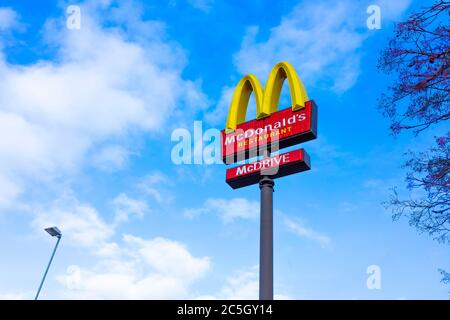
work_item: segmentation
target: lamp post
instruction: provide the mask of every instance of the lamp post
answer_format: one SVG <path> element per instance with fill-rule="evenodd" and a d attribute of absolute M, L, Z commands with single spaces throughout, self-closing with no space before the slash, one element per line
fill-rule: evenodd
<path fill-rule="evenodd" d="M 45 231 L 51 235 L 53 237 L 57 237 L 57 241 L 48 264 L 41 282 L 35 297 L 35 300 L 37 300 L 40 292 L 42 288 L 44 282 L 55 254 L 59 243 L 61 239 L 62 235 L 61 231 L 55 226 L 54 227 L 50 227 L 45 229 Z"/>

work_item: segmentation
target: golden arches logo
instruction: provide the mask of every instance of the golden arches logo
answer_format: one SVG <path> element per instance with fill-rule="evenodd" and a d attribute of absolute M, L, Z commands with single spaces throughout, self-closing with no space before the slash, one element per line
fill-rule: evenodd
<path fill-rule="evenodd" d="M 287 62 L 279 62 L 273 68 L 270 73 L 264 90 L 256 76 L 251 74 L 242 77 L 235 89 L 228 113 L 225 130 L 226 132 L 230 132 L 236 130 L 236 126 L 246 121 L 245 120 L 249 99 L 252 92 L 254 93 L 256 104 L 257 120 L 269 116 L 278 110 L 278 105 L 281 92 L 285 79 L 288 79 L 289 86 L 293 111 L 299 110 L 305 108 L 305 102 L 309 100 L 303 84 L 292 65 Z"/>

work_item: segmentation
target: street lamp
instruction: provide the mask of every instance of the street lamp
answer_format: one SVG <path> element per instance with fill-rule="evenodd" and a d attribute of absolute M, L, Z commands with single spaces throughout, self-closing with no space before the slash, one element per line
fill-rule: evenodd
<path fill-rule="evenodd" d="M 49 233 L 52 237 L 57 237 L 57 241 L 50 259 L 39 287 L 35 297 L 35 300 L 37 300 L 42 287 L 49 269 L 52 261 L 56 252 L 58 245 L 61 239 L 62 235 L 61 231 L 55 226 L 54 227 L 50 227 L 45 229 L 45 231 Z"/>

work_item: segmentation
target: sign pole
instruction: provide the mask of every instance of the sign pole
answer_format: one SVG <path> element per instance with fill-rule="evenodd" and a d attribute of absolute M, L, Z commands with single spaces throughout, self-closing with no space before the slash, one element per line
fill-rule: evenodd
<path fill-rule="evenodd" d="M 273 300 L 273 203 L 274 181 L 268 176 L 263 176 L 259 183 L 261 197 L 260 218 L 260 272 L 259 295 L 259 300 Z"/>

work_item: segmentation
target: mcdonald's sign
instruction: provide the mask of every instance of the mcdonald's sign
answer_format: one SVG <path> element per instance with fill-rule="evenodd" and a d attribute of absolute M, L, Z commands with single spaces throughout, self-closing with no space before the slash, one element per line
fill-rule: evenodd
<path fill-rule="evenodd" d="M 229 164 L 263 155 L 261 159 L 233 167 L 226 170 L 226 183 L 234 189 L 244 187 L 258 183 L 261 195 L 260 214 L 260 235 L 259 296 L 261 300 L 273 300 L 273 201 L 274 183 L 273 179 L 304 171 L 311 170 L 310 158 L 304 149 L 293 150 L 279 155 L 271 152 L 317 138 L 317 107 L 313 100 L 309 99 L 303 84 L 292 66 L 286 62 L 280 62 L 274 66 L 269 75 L 264 90 L 255 75 L 246 75 L 238 83 L 231 101 L 225 128 L 221 133 L 222 146 L 221 150 L 223 162 Z M 291 107 L 278 111 L 278 106 L 282 88 L 287 78 L 291 97 Z M 249 98 L 254 93 L 256 104 L 256 119 L 245 122 Z"/>
<path fill-rule="evenodd" d="M 317 138 L 317 107 L 313 100 L 309 99 L 303 84 L 292 66 L 286 62 L 280 62 L 274 66 L 268 77 L 264 91 L 259 81 L 254 75 L 246 75 L 239 82 L 235 90 L 230 106 L 225 129 L 221 131 L 222 145 L 222 160 L 228 164 L 262 155 L 265 150 L 271 152 Z M 233 188 L 238 188 L 257 183 L 262 176 L 269 176 L 275 178 L 310 169 L 309 155 L 304 150 L 300 149 L 260 160 L 251 163 L 228 169 L 226 173 L 226 182 Z M 291 96 L 292 107 L 278 111 L 279 100 L 283 84 L 287 78 Z M 246 112 L 251 93 L 255 94 L 256 108 L 256 119 L 245 122 Z"/>
<path fill-rule="evenodd" d="M 232 98 L 225 128 L 222 132 L 222 158 L 225 163 L 229 164 L 254 157 L 261 151 L 285 148 L 303 142 L 317 138 L 317 106 L 313 100 L 309 100 L 304 86 L 291 64 L 287 62 L 280 62 L 274 66 L 268 77 L 264 91 L 257 77 L 251 74 L 243 77 L 237 85 Z M 286 79 L 288 80 L 292 106 L 278 112 L 278 105 L 283 84 Z M 245 122 L 248 102 L 252 93 L 254 94 L 256 103 L 256 119 Z"/>
<path fill-rule="evenodd" d="M 221 131 L 222 145 L 222 159 L 226 164 L 230 164 L 257 156 L 259 152 L 266 150 L 276 150 L 317 138 L 317 107 L 313 100 L 309 100 L 304 86 L 293 67 L 288 62 L 280 62 L 274 66 L 268 77 L 264 91 L 257 77 L 251 74 L 243 77 L 236 86 L 229 109 L 225 129 Z M 287 78 L 289 85 L 292 107 L 278 111 L 279 100 L 283 84 Z M 254 93 L 256 104 L 256 119 L 245 122 L 248 103 L 251 93 Z"/>

